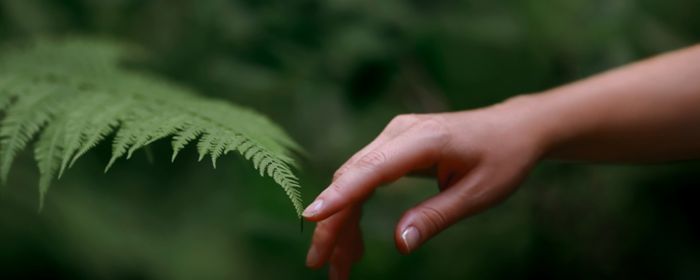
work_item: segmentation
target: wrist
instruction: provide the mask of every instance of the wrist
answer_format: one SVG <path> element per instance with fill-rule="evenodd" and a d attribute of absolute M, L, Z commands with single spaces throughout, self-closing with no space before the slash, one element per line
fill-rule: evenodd
<path fill-rule="evenodd" d="M 525 94 L 512 97 L 490 108 L 496 113 L 507 117 L 509 124 L 509 129 L 513 129 L 513 135 L 523 141 L 527 142 L 539 160 L 549 154 L 569 138 L 572 133 L 572 127 L 563 125 L 565 122 L 562 116 L 553 112 L 553 104 L 547 100 L 546 94 Z"/>

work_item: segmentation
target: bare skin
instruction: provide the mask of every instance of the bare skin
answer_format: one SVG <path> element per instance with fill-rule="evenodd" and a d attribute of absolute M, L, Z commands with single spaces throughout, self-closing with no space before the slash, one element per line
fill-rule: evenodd
<path fill-rule="evenodd" d="M 352 263 L 359 260 L 363 253 L 363 244 L 359 225 L 361 204 L 380 186 L 417 171 L 431 170 L 440 187 L 439 193 L 406 211 L 396 226 L 395 235 L 396 246 L 401 253 L 408 254 L 452 224 L 489 208 L 502 201 L 512 193 L 538 161 L 549 159 L 601 162 L 645 162 L 700 158 L 700 45 L 646 60 L 542 93 L 519 96 L 487 108 L 460 112 L 418 115 L 403 115 L 395 117 L 377 138 L 349 159 L 336 173 L 331 183 L 303 213 L 308 221 L 318 222 L 307 259 L 308 267 L 319 268 L 330 263 L 330 279 L 348 279 Z"/>

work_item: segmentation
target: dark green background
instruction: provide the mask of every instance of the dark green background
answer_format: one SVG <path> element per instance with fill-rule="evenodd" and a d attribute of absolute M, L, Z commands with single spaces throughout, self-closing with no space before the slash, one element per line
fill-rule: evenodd
<path fill-rule="evenodd" d="M 308 202 L 326 186 L 335 168 L 377 134 L 394 114 L 468 109 L 487 105 L 517 94 L 540 91 L 655 54 L 693 44 L 700 39 L 700 0 L 486 0 L 472 1 L 420 0 L 407 1 L 389 0 L 270 1 L 178 0 L 145 1 L 133 0 L 0 0 L 0 39 L 5 45 L 39 36 L 87 35 L 110 38 L 142 45 L 150 55 L 132 60 L 132 67 L 146 68 L 202 93 L 255 108 L 275 120 L 307 149 L 309 155 L 301 159 L 304 197 Z M 2 278 L 133 279 L 324 279 L 325 271 L 308 271 L 303 265 L 312 225 L 300 234 L 295 214 L 283 192 L 269 179 L 260 178 L 245 161 L 229 156 L 214 171 L 208 162 L 197 163 L 192 146 L 172 165 L 168 142 L 154 144 L 155 161 L 150 163 L 143 152 L 103 175 L 111 146 L 102 144 L 52 186 L 44 212 L 36 214 L 38 172 L 27 150 L 12 170 L 10 182 L 0 192 L 0 274 Z M 393 227 L 403 210 L 437 191 L 434 182 L 409 178 L 379 190 L 367 205 L 363 225 L 367 247 L 365 259 L 353 270 L 356 279 L 614 279 L 700 279 L 700 221 L 696 200 L 700 195 L 700 164 L 693 162 L 639 166 L 590 165 L 548 162 L 541 164 L 514 197 L 494 209 L 452 227 L 409 257 L 399 256 L 393 245 Z"/>

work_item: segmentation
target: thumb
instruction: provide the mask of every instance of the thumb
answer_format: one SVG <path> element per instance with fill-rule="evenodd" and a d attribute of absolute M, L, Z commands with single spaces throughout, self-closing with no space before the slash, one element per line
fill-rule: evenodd
<path fill-rule="evenodd" d="M 446 189 L 439 194 L 425 201 L 413 208 L 407 211 L 400 220 L 396 228 L 395 235 L 395 242 L 398 249 L 402 254 L 407 254 L 415 250 L 428 240 L 453 224 L 466 217 L 476 213 L 487 207 L 489 203 L 483 199 L 483 189 L 477 184 L 478 178 L 468 176 L 456 184 Z"/>

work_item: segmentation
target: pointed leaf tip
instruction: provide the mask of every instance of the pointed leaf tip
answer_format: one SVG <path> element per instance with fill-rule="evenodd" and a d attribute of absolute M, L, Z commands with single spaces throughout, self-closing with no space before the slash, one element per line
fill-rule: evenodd
<path fill-rule="evenodd" d="M 110 159 L 110 160 L 106 166 L 104 170 L 104 173 L 107 173 L 111 168 L 114 163 L 115 163 L 116 159 L 116 158 L 112 157 L 114 158 Z"/>

